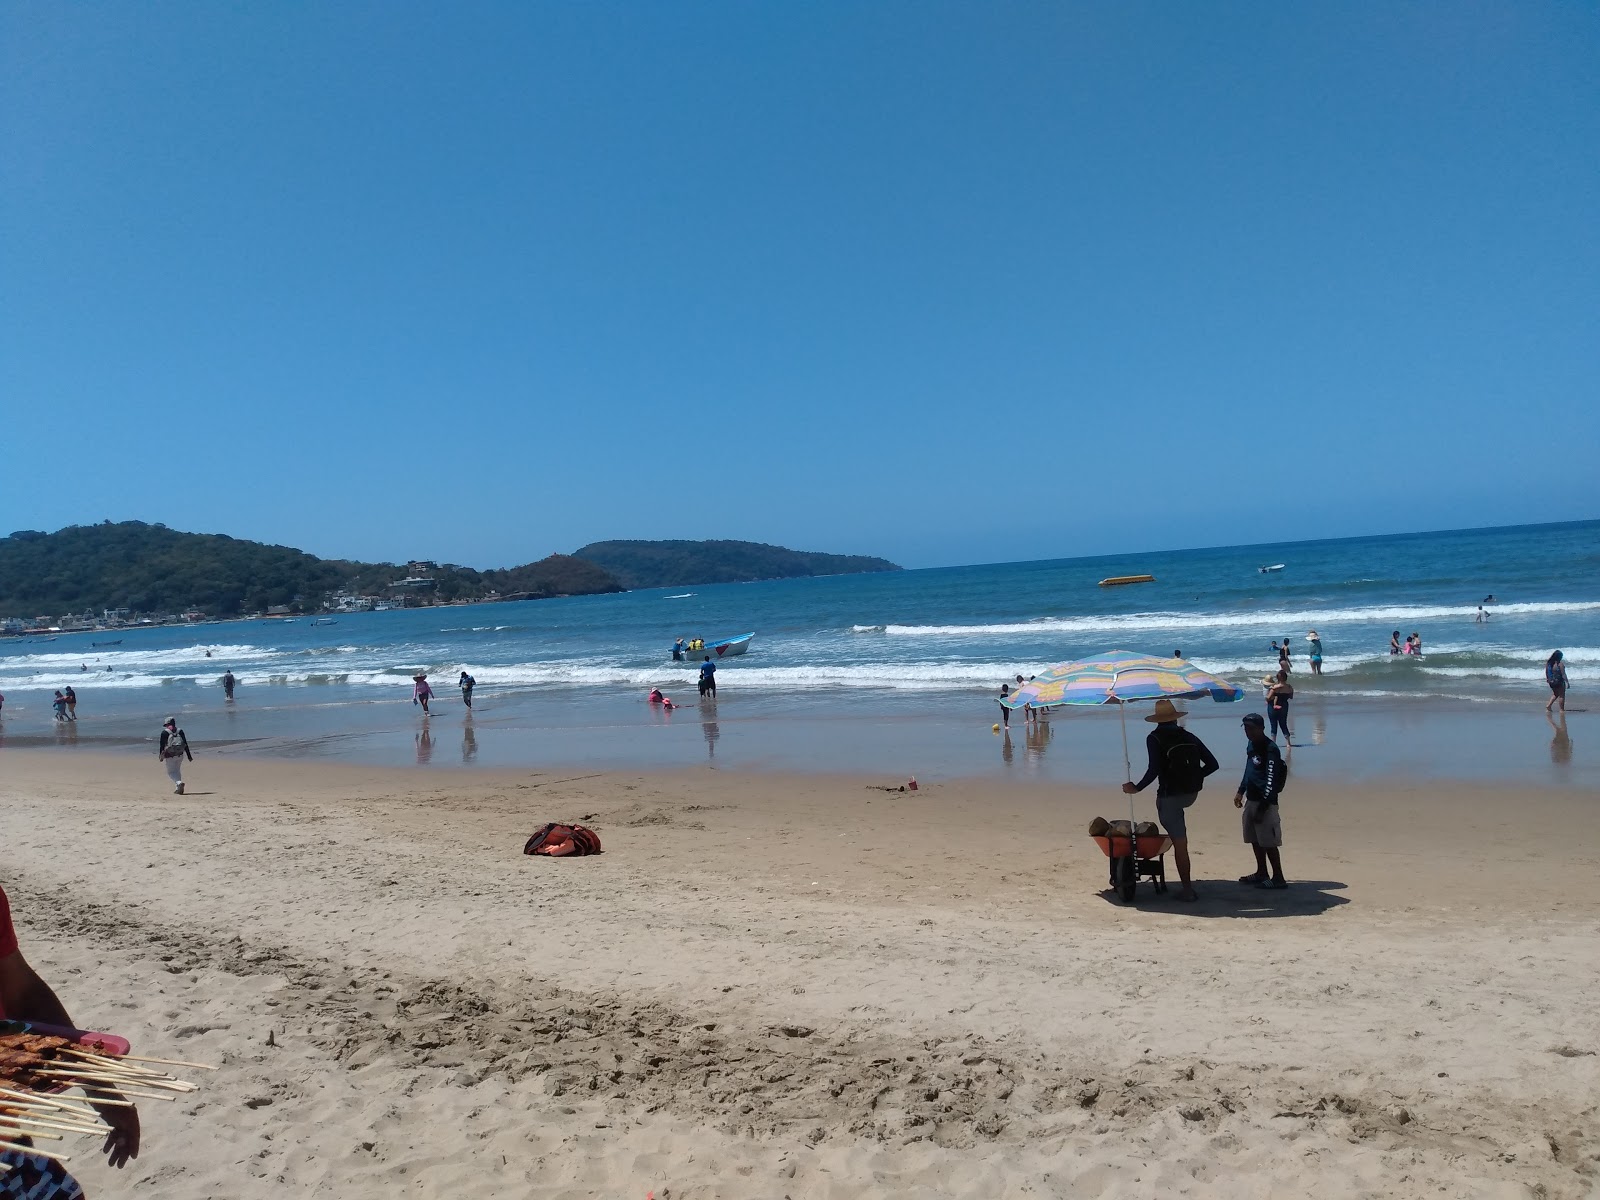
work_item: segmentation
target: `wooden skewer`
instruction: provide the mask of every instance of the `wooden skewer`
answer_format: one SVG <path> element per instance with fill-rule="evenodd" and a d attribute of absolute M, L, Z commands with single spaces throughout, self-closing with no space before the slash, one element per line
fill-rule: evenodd
<path fill-rule="evenodd" d="M 60 1120 L 66 1119 L 96 1121 L 97 1117 L 91 1111 L 63 1111 L 53 1106 L 22 1101 L 0 1098 L 0 1120 L 11 1114 L 23 1114 L 32 1113 L 39 1116 Z"/>
<path fill-rule="evenodd" d="M 119 1087 L 114 1088 L 110 1096 L 104 1095 L 95 1089 L 99 1085 L 78 1084 L 95 1105 L 103 1104 L 133 1107 L 133 1103 L 123 1098 L 128 1097 L 175 1102 L 178 1097 L 176 1094 L 151 1092 Z"/>
<path fill-rule="evenodd" d="M 52 1096 L 37 1093 L 25 1092 L 0 1086 L 0 1104 L 4 1103 L 4 1098 L 12 1098 L 31 1104 L 42 1105 L 88 1116 L 94 1116 L 93 1110 L 84 1102 L 79 1101 L 67 1102 Z"/>
<path fill-rule="evenodd" d="M 179 1092 L 187 1092 L 198 1090 L 196 1085 L 153 1077 L 143 1077 L 108 1071 L 102 1068 L 39 1068 L 31 1073 L 45 1077 L 90 1081 L 117 1086 L 125 1083 L 142 1087 L 156 1087 Z"/>
<path fill-rule="evenodd" d="M 99 1095 L 93 1095 L 86 1098 L 85 1102 L 95 1108 L 103 1106 L 128 1107 L 137 1107 L 133 1102 L 125 1099 Z M 163 1099 L 175 1099 L 175 1097 L 159 1096 Z"/>
<path fill-rule="evenodd" d="M 38 1067 L 34 1075 L 84 1075 L 91 1078 L 108 1078 L 151 1088 L 170 1088 L 174 1091 L 200 1091 L 200 1085 L 166 1075 L 159 1075 L 147 1070 L 126 1070 L 121 1067 L 103 1067 L 97 1062 L 84 1062 L 78 1066 Z"/>
<path fill-rule="evenodd" d="M 95 1115 L 81 1116 L 56 1110 L 48 1107 L 17 1104 L 7 1104 L 0 1107 L 0 1123 L 22 1119 L 45 1122 L 95 1130 L 105 1128 Z"/>
<path fill-rule="evenodd" d="M 85 1061 L 120 1071 L 166 1079 L 174 1078 L 170 1074 L 128 1062 L 120 1057 L 106 1056 L 69 1048 L 65 1051 L 75 1059 Z"/>
<path fill-rule="evenodd" d="M 119 1061 L 127 1061 L 193 1068 L 211 1071 L 216 1071 L 220 1069 L 218 1066 L 196 1062 L 191 1062 L 130 1055 L 117 1056 Z"/>
<path fill-rule="evenodd" d="M 182 1066 L 214 1071 L 220 1069 L 213 1065 L 128 1055 L 117 1056 L 96 1054 L 85 1050 L 70 1047 L 65 1050 L 74 1057 L 135 1072 L 151 1074 L 164 1078 L 174 1078 L 170 1073 L 151 1070 L 149 1067 L 137 1066 L 133 1064 L 158 1064 L 166 1066 Z"/>
<path fill-rule="evenodd" d="M 26 1136 L 58 1141 L 63 1140 L 62 1135 L 58 1133 L 48 1132 L 38 1132 L 30 1128 L 24 1128 L 22 1123 L 0 1120 L 0 1130 L 14 1135 L 21 1134 Z"/>
<path fill-rule="evenodd" d="M 107 1127 L 59 1121 L 29 1116 L 18 1116 L 6 1115 L 0 1117 L 0 1128 L 10 1127 L 29 1132 L 42 1129 L 68 1133 L 95 1134 L 107 1132 Z"/>
<path fill-rule="evenodd" d="M 36 1147 L 0 1140 L 0 1150 L 6 1150 L 15 1151 L 26 1155 L 47 1157 L 59 1161 L 70 1161 L 69 1157 L 65 1154 L 53 1151 L 49 1151 Z"/>

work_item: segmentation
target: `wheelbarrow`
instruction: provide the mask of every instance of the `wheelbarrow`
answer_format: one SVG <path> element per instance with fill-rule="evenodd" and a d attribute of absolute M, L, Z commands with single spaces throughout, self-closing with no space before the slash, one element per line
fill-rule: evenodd
<path fill-rule="evenodd" d="M 1156 893 L 1167 892 L 1163 855 L 1172 847 L 1172 838 L 1159 834 L 1131 837 L 1123 835 L 1093 835 L 1093 839 L 1109 860 L 1109 885 L 1125 903 L 1131 903 L 1135 896 L 1139 878 L 1151 879 Z"/>

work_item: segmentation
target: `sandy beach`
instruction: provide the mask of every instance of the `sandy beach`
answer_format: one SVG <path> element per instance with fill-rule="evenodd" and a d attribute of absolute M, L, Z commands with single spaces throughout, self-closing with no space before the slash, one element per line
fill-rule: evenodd
<path fill-rule="evenodd" d="M 969 779 L 886 793 L 879 777 L 739 773 L 723 770 L 437 772 L 213 757 L 193 764 L 189 796 L 171 796 L 153 757 L 6 749 L 0 785 L 0 870 L 27 954 L 83 1024 L 126 1034 L 139 1052 L 220 1064 L 193 1099 L 144 1106 L 144 1154 L 120 1176 L 81 1148 L 73 1161 L 90 1194 L 185 1198 L 284 1195 L 743 1198 L 1114 1196 L 1592 1196 L 1599 1175 L 1600 803 L 1591 791 L 1434 781 L 1346 784 L 1294 779 L 1283 797 L 1289 891 L 1263 893 L 1232 882 L 1251 866 L 1230 800 L 1236 752 L 1189 817 L 1200 904 L 1142 893 L 1132 909 L 1107 898 L 1104 860 L 1083 832 L 1092 816 L 1126 813 L 1115 788 Z M 553 818 L 585 819 L 606 839 L 600 858 L 549 861 L 520 854 L 530 829 Z"/>

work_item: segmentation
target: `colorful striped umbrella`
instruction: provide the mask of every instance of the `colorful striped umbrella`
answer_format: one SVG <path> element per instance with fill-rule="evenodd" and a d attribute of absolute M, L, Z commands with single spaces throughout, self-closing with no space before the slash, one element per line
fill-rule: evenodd
<path fill-rule="evenodd" d="M 1090 659 L 1056 665 L 1015 690 L 1002 704 L 1013 709 L 1029 705 L 1036 709 L 1064 705 L 1120 703 L 1148 700 L 1210 697 L 1221 703 L 1241 699 L 1243 691 L 1227 681 L 1203 671 L 1184 659 L 1153 657 L 1120 650 Z"/>
<path fill-rule="evenodd" d="M 1227 681 L 1203 671 L 1184 659 L 1152 657 L 1119 650 L 1094 658 L 1056 665 L 1022 686 L 1001 703 L 1010 709 L 1022 707 L 1049 708 L 1061 705 L 1087 705 L 1118 704 L 1121 720 L 1126 779 L 1132 781 L 1124 706 L 1130 702 L 1209 697 L 1221 703 L 1241 699 L 1244 691 Z M 1130 824 L 1136 823 L 1133 798 L 1129 796 Z"/>

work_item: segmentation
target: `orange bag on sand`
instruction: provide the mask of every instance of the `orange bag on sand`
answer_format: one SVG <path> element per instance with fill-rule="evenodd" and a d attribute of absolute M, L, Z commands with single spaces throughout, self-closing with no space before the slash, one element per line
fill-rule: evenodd
<path fill-rule="evenodd" d="M 575 856 L 598 854 L 602 852 L 601 840 L 596 832 L 580 824 L 549 823 L 534 832 L 524 846 L 524 855 Z"/>

